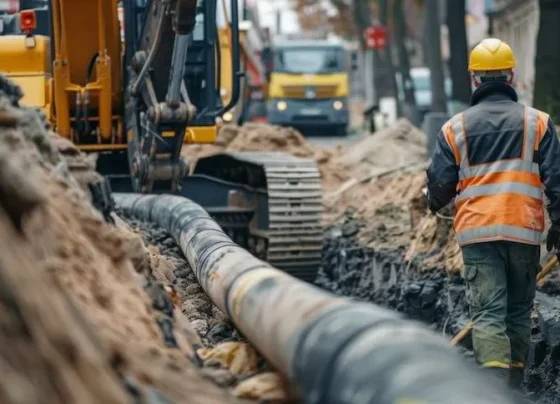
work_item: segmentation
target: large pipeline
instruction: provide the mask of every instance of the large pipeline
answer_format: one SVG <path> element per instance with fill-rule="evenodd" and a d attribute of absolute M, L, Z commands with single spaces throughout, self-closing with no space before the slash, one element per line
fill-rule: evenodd
<path fill-rule="evenodd" d="M 419 323 L 407 320 L 396 313 L 371 304 L 357 302 L 331 294 L 294 278 L 256 258 L 233 242 L 200 206 L 182 197 L 166 195 L 113 194 L 117 205 L 126 214 L 162 227 L 176 240 L 204 289 L 218 308 L 228 315 L 235 325 L 254 345 L 297 389 L 303 402 L 313 404 L 374 404 L 416 403 L 445 404 L 524 403 L 499 383 L 465 362 L 459 353 L 443 338 Z"/>

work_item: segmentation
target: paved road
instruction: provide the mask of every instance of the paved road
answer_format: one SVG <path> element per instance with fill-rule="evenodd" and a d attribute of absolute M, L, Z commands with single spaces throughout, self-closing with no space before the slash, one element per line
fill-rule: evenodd
<path fill-rule="evenodd" d="M 311 143 L 318 146 L 327 147 L 335 147 L 339 145 L 346 146 L 353 144 L 357 142 L 365 136 L 356 132 L 353 132 L 344 137 L 330 136 L 318 136 L 314 135 L 305 137 Z"/>

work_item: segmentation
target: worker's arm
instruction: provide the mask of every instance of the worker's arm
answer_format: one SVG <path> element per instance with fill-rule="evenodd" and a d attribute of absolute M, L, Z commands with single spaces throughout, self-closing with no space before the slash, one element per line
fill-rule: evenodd
<path fill-rule="evenodd" d="M 545 187 L 545 193 L 550 202 L 547 207 L 552 224 L 560 225 L 560 145 L 554 125 L 549 117 L 546 132 L 541 141 L 538 149 L 540 168 L 540 174 L 541 180 Z"/>
<path fill-rule="evenodd" d="M 434 152 L 432 157 L 432 161 L 427 171 L 427 177 L 428 181 L 427 186 L 427 200 L 429 209 L 433 212 L 437 212 L 448 204 L 456 195 L 456 191 L 458 180 L 458 168 L 454 154 L 444 135 L 443 131 L 439 131 Z"/>

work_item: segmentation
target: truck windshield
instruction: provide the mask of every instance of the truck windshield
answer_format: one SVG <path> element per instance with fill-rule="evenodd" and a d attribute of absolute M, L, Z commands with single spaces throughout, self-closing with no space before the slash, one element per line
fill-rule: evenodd
<path fill-rule="evenodd" d="M 296 48 L 290 48 L 276 49 L 275 55 L 274 71 L 279 72 L 299 74 L 315 74 L 339 72 L 343 71 L 342 53 L 340 49 L 332 48 L 307 48 L 300 47 Z"/>

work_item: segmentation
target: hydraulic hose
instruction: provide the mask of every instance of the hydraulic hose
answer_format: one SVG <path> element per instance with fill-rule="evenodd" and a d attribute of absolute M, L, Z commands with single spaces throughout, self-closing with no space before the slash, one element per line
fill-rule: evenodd
<path fill-rule="evenodd" d="M 146 75 L 151 67 L 160 43 L 162 33 L 164 18 L 165 20 L 168 8 L 165 4 L 162 9 L 159 11 L 160 13 L 157 23 L 156 31 L 153 40 L 152 44 L 145 62 L 142 67 L 135 81 L 131 87 L 131 93 L 133 96 L 137 96 L 142 87 Z"/>
<path fill-rule="evenodd" d="M 115 201 L 124 214 L 158 225 L 167 231 L 178 243 L 202 287 L 219 309 L 228 315 L 235 325 L 254 345 L 297 389 L 303 402 L 313 404 L 387 404 L 404 403 L 457 404 L 486 403 L 491 404 L 522 403 L 497 382 L 467 363 L 449 342 L 422 324 L 405 319 L 397 313 L 372 304 L 362 303 L 339 297 L 296 279 L 256 258 L 233 242 L 203 208 L 191 201 L 178 196 L 164 195 L 114 194 Z"/>

